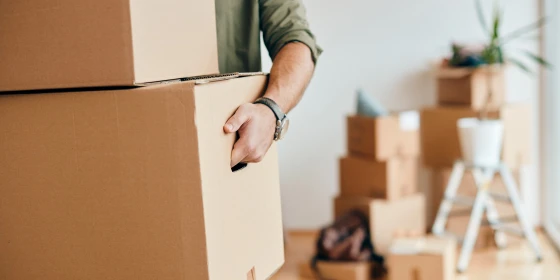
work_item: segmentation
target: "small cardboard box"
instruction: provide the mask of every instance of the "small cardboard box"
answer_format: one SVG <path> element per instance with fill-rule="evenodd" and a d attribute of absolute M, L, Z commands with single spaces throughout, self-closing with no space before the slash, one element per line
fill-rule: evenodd
<path fill-rule="evenodd" d="M 369 262 L 333 262 L 319 261 L 317 264 L 317 269 L 323 279 L 342 280 L 372 280 L 373 270 L 376 264 Z M 317 272 L 312 268 L 310 262 L 305 263 L 300 263 L 299 268 L 300 276 L 306 279 L 317 279 Z M 381 279 L 383 278 L 375 278 L 375 280 Z"/>
<path fill-rule="evenodd" d="M 417 158 L 393 158 L 383 162 L 376 161 L 366 158 L 362 158 L 354 156 L 349 156 L 340 159 L 340 192 L 341 196 L 362 196 L 392 200 L 398 199 L 405 196 L 413 194 L 417 192 L 417 174 L 418 170 Z"/>
<path fill-rule="evenodd" d="M 374 199 L 362 197 L 336 197 L 334 207 L 335 217 L 339 217 L 353 209 L 359 210 L 368 216 L 370 225 L 370 231 L 373 244 L 377 253 L 383 254 L 387 253 L 395 233 L 401 231 L 422 232 L 426 229 L 425 198 L 423 194 L 418 193 L 397 200 L 391 201 L 380 199 Z"/>
<path fill-rule="evenodd" d="M 477 116 L 477 112 L 469 108 L 463 107 L 434 107 L 422 110 L 421 114 L 420 129 L 421 143 L 423 162 L 425 166 L 438 168 L 445 167 L 451 167 L 455 161 L 462 156 L 457 127 L 457 121 L 462 118 L 473 118 Z M 490 117 L 494 117 L 502 119 L 504 126 L 504 136 L 502 156 L 503 161 L 511 168 L 516 169 L 525 164 L 530 163 L 531 153 L 530 141 L 531 137 L 532 117 L 530 104 L 509 104 L 504 106 L 499 110 L 490 112 Z"/>
<path fill-rule="evenodd" d="M 214 1 L 182 0 L 123 0 L 119 1 L 107 0 L 28 0 L 24 1 L 3 1 L 0 8 L 0 91 L 119 86 L 132 86 L 157 81 L 219 73 L 218 65 L 215 8 Z"/>
<path fill-rule="evenodd" d="M 413 239 L 398 239 L 392 244 L 389 255 L 387 259 L 387 263 L 389 274 L 388 280 L 450 280 L 455 279 L 456 261 L 457 249 L 455 241 L 448 239 L 439 239 L 432 237 L 427 238 Z"/>
<path fill-rule="evenodd" d="M 359 116 L 347 116 L 347 140 L 348 150 L 350 154 L 369 157 L 379 161 L 384 161 L 396 156 L 409 157 L 414 157 L 419 155 L 420 148 L 419 139 L 419 116 L 417 111 L 409 111 L 401 113 L 389 115 L 389 116 L 374 118 Z"/>
<path fill-rule="evenodd" d="M 437 96 L 439 105 L 459 105 L 468 106 L 476 110 L 483 109 L 487 101 L 489 91 L 492 90 L 492 98 L 489 104 L 489 108 L 493 109 L 497 109 L 505 104 L 505 76 L 503 67 L 491 67 L 470 68 L 464 67 L 460 68 L 442 67 L 438 69 L 437 78 Z"/>
<path fill-rule="evenodd" d="M 277 149 L 274 144 L 262 161 L 235 172 L 230 167 L 231 152 L 236 136 L 223 133 L 223 125 L 241 104 L 253 101 L 264 93 L 268 79 L 263 75 L 212 82 L 202 81 L 177 82 L 131 89 L 29 94 L 0 95 L 0 133 L 3 137 L 0 143 L 0 195 L 2 232 L 0 240 L 0 279 L 124 279 L 147 280 L 195 279 L 205 280 L 246 279 L 247 275 L 254 275 L 255 280 L 266 280 L 284 263 L 284 254 Z"/>

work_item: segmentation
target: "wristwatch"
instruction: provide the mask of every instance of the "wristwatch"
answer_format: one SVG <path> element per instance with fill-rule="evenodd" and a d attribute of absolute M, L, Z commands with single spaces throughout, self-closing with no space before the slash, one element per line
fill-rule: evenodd
<path fill-rule="evenodd" d="M 274 114 L 276 118 L 276 126 L 274 136 L 274 140 L 277 141 L 283 139 L 288 130 L 289 126 L 289 120 L 287 116 L 281 109 L 275 101 L 269 98 L 265 97 L 261 97 L 254 102 L 254 104 L 262 104 L 270 108 Z"/>

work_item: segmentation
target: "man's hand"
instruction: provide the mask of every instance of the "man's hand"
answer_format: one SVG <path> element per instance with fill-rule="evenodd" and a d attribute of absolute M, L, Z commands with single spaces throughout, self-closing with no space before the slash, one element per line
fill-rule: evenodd
<path fill-rule="evenodd" d="M 265 156 L 273 141 L 276 124 L 276 118 L 270 108 L 264 105 L 247 103 L 239 107 L 233 116 L 228 120 L 224 126 L 225 133 L 239 133 L 239 139 L 234 146 L 231 157 L 231 168 L 241 162 L 250 163 L 260 162 Z"/>
<path fill-rule="evenodd" d="M 304 44 L 296 42 L 285 44 L 275 58 L 271 71 L 267 88 L 264 96 L 272 99 L 278 104 L 284 113 L 288 113 L 299 101 L 313 74 L 314 66 L 310 49 Z M 224 126 L 225 133 L 233 133 L 238 132 L 240 137 L 235 144 L 232 153 L 231 168 L 241 162 L 252 163 L 261 161 L 267 152 L 273 142 L 276 125 L 276 118 L 272 110 L 265 105 L 259 104 L 245 104 L 240 106 L 234 115 L 227 122 Z"/>

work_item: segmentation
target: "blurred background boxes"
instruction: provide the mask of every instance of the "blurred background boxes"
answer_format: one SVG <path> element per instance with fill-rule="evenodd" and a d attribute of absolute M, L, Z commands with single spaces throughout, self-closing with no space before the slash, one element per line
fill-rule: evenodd
<path fill-rule="evenodd" d="M 393 242 L 388 258 L 387 263 L 389 270 L 389 280 L 420 280 L 424 279 L 435 280 L 450 280 L 455 279 L 455 268 L 457 255 L 456 250 L 456 241 L 449 239 L 443 239 L 430 237 L 428 238 L 406 239 L 398 239 Z"/>
<path fill-rule="evenodd" d="M 334 207 L 335 217 L 339 217 L 352 209 L 357 209 L 366 214 L 369 219 L 370 225 L 370 234 L 376 251 L 381 254 L 386 254 L 393 239 L 394 234 L 400 231 L 416 232 L 417 233 L 425 232 L 426 227 L 425 204 L 425 199 L 423 194 L 418 193 L 392 201 L 381 199 L 374 199 L 363 197 L 336 197 Z"/>
<path fill-rule="evenodd" d="M 372 272 L 377 264 L 370 262 L 336 262 L 318 261 L 317 263 L 316 272 L 311 266 L 310 262 L 299 264 L 299 275 L 305 279 L 316 280 L 318 271 L 322 279 L 359 280 L 372 280 Z"/>
<path fill-rule="evenodd" d="M 451 167 L 455 161 L 461 158 L 461 149 L 459 141 L 457 126 L 457 121 L 462 118 L 473 118 L 477 116 L 477 111 L 467 107 L 439 107 L 427 108 L 421 111 L 421 119 L 420 132 L 423 162 L 425 166 L 438 168 L 443 167 Z M 498 117 L 502 119 L 504 124 L 504 142 L 502 154 L 503 161 L 511 168 L 515 169 L 525 164 L 530 163 L 530 133 L 532 116 L 529 104 L 524 104 L 511 104 L 505 105 L 498 110 L 494 110 L 490 112 L 490 117 Z"/>
<path fill-rule="evenodd" d="M 419 111 L 405 111 L 384 116 L 376 117 L 359 116 L 355 115 L 347 117 L 347 125 L 348 155 L 340 159 L 340 194 L 334 201 L 335 218 L 339 217 L 352 210 L 356 209 L 366 214 L 369 220 L 372 242 L 376 251 L 381 254 L 386 253 L 396 231 L 424 232 L 426 225 L 426 204 L 424 195 L 418 192 L 418 159 L 420 151 L 419 126 Z"/>
<path fill-rule="evenodd" d="M 443 105 L 459 105 L 469 107 L 475 110 L 479 110 L 483 109 L 487 101 L 488 91 L 491 90 L 493 94 L 489 104 L 489 109 L 499 109 L 505 102 L 505 80 L 504 67 L 491 67 L 469 68 L 465 67 L 459 68 L 443 67 L 438 68 L 437 77 L 437 96 L 438 104 Z"/>
<path fill-rule="evenodd" d="M 348 156 L 340 159 L 340 194 L 343 196 L 361 196 L 393 200 L 413 194 L 417 192 L 417 180 L 418 166 L 416 158 L 393 158 L 383 162 L 375 161 L 353 156 Z"/>
<path fill-rule="evenodd" d="M 347 116 L 347 140 L 348 150 L 350 154 L 365 156 L 374 160 L 383 161 L 396 156 L 407 157 L 418 157 L 420 149 L 417 125 L 414 124 L 415 120 L 408 121 L 407 118 L 401 118 L 398 114 L 374 118 L 361 116 Z"/>

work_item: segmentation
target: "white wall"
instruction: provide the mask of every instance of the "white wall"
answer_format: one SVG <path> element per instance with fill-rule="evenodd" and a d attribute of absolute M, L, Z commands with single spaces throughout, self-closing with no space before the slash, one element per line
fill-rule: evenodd
<path fill-rule="evenodd" d="M 311 26 L 325 52 L 319 61 L 314 78 L 303 100 L 290 115 L 292 120 L 289 135 L 280 143 L 280 167 L 285 227 L 301 229 L 316 228 L 330 222 L 332 214 L 332 198 L 338 193 L 338 157 L 345 154 L 345 115 L 354 111 L 355 89 L 362 86 L 386 105 L 389 109 L 396 110 L 426 106 L 435 103 L 435 86 L 430 70 L 430 63 L 448 53 L 450 41 L 483 41 L 484 37 L 475 15 L 473 0 L 393 0 L 389 1 L 373 0 L 353 0 L 343 1 L 321 0 L 303 0 L 307 8 Z M 538 0 L 507 0 L 504 31 L 509 31 L 536 19 L 538 15 Z M 509 83 L 512 100 L 533 100 L 538 91 L 537 79 L 531 79 L 513 69 Z M 533 177 L 525 187 L 534 220 L 536 219 L 538 198 L 536 183 Z M 526 40 L 521 42 L 529 49 L 537 50 L 536 44 Z M 493 1 L 483 0 L 489 13 Z M 270 69 L 271 61 L 265 58 L 264 69 Z M 536 174 L 532 166 L 529 174 Z M 428 178 L 422 175 L 425 185 Z M 263 57 L 268 57 L 263 47 Z"/>

